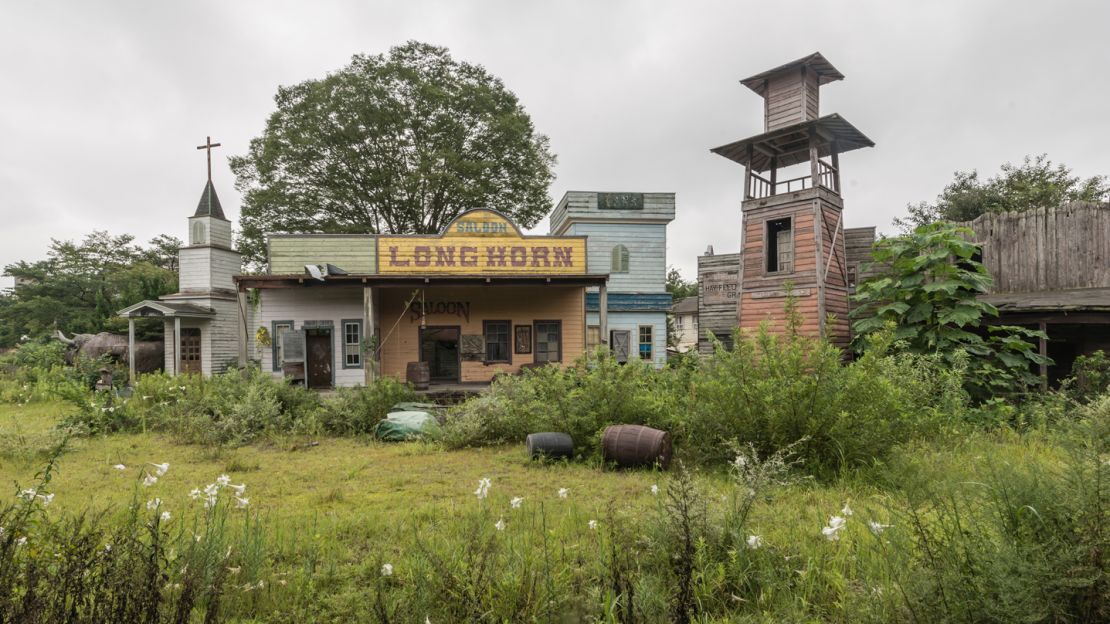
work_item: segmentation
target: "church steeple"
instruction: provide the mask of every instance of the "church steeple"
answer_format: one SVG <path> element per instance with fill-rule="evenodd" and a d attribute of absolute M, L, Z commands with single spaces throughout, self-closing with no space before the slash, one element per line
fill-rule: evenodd
<path fill-rule="evenodd" d="M 203 191 L 195 213 L 193 217 L 211 217 L 226 220 L 222 207 L 211 179 L 209 179 L 206 184 Z"/>

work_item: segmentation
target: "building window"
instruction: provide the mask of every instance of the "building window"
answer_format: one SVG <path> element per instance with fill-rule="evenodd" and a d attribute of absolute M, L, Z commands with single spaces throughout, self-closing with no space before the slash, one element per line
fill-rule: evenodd
<path fill-rule="evenodd" d="M 511 362 L 510 347 L 510 341 L 511 321 L 484 321 L 483 328 L 485 339 L 485 363 L 504 362 Z"/>
<path fill-rule="evenodd" d="M 653 359 L 653 326 L 639 326 L 639 352 L 640 358 L 649 361 Z"/>
<path fill-rule="evenodd" d="M 363 363 L 362 350 L 362 346 L 363 324 L 361 319 L 341 320 L 343 336 L 343 368 L 347 369 L 354 368 L 362 368 Z"/>
<path fill-rule="evenodd" d="M 623 245 L 617 245 L 613 247 L 611 254 L 611 273 L 629 273 L 629 259 L 630 257 L 628 248 Z"/>
<path fill-rule="evenodd" d="M 282 337 L 285 332 L 293 329 L 293 321 L 272 321 L 271 338 L 272 364 L 272 370 L 276 372 L 280 372 L 284 363 L 284 350 Z"/>
<path fill-rule="evenodd" d="M 192 245 L 201 245 L 206 243 L 206 231 L 205 224 L 200 221 L 195 221 L 192 226 Z"/>
<path fill-rule="evenodd" d="M 534 339 L 535 343 L 534 362 L 561 362 L 561 321 L 534 321 Z"/>
<path fill-rule="evenodd" d="M 766 234 L 765 247 L 767 251 L 766 260 L 767 273 L 788 273 L 793 271 L 793 252 L 792 219 L 788 217 L 783 219 L 770 220 L 766 222 Z"/>
<path fill-rule="evenodd" d="M 600 326 L 592 325 L 587 327 L 587 350 L 592 353 L 595 350 L 600 346 Z"/>

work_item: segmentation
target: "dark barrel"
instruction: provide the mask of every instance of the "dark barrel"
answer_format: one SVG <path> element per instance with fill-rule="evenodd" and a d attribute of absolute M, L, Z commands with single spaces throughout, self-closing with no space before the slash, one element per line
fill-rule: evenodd
<path fill-rule="evenodd" d="M 430 376 L 430 371 L 428 363 L 424 362 L 409 362 L 407 365 L 406 377 L 407 381 L 413 385 L 414 389 L 419 390 L 426 390 L 429 388 Z"/>
<path fill-rule="evenodd" d="M 526 438 L 526 445 L 529 455 L 533 458 L 543 455 L 550 458 L 561 457 L 573 457 L 574 451 L 573 440 L 569 434 L 557 432 L 540 432 L 529 434 Z"/>
<path fill-rule="evenodd" d="M 605 428 L 602 439 L 603 458 L 607 461 L 613 462 L 622 467 L 650 466 L 657 463 L 664 469 L 668 467 L 671 458 L 672 450 L 670 434 L 664 431 L 639 425 L 615 425 Z"/>

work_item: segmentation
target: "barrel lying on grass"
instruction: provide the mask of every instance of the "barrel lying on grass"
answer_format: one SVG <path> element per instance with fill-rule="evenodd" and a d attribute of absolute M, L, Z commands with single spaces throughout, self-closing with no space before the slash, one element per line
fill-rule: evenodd
<path fill-rule="evenodd" d="M 602 450 L 605 461 L 613 462 L 622 467 L 631 467 L 650 466 L 656 464 L 665 469 L 669 466 L 672 450 L 670 434 L 664 431 L 639 425 L 612 425 L 604 430 L 602 438 Z"/>
<path fill-rule="evenodd" d="M 549 458 L 574 457 L 574 446 L 572 437 L 566 433 L 554 432 L 540 432 L 529 434 L 526 438 L 526 446 L 529 454 L 533 459 L 543 455 Z"/>

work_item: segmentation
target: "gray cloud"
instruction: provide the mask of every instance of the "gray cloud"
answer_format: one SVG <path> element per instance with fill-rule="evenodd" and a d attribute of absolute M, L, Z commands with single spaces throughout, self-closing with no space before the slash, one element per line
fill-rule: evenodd
<path fill-rule="evenodd" d="M 242 153 L 265 124 L 277 86 L 323 75 L 344 65 L 354 53 L 379 53 L 410 38 L 447 46 L 457 58 L 483 64 L 518 94 L 559 157 L 553 200 L 567 190 L 671 190 L 678 194 L 678 218 L 669 230 L 668 261 L 692 276 L 698 255 L 711 243 L 719 252 L 737 250 L 741 168 L 707 149 L 761 131 L 761 100 L 738 84 L 738 79 L 820 49 L 848 78 L 823 89 L 822 113 L 840 112 L 878 144 L 843 157 L 847 226 L 876 225 L 885 231 L 907 203 L 933 198 L 959 168 L 995 172 L 999 164 L 1041 151 L 1087 175 L 1110 173 L 1107 118 L 1110 4 L 1099 2 L 589 2 L 225 2 L 7 3 L 0 32 L 0 264 L 43 257 L 50 238 L 78 238 L 94 228 L 133 233 L 143 241 L 164 232 L 181 236 L 204 182 L 204 154 L 193 149 L 209 134 L 224 145 L 214 165 L 214 179 L 230 219 L 238 215 L 238 202 L 225 156 Z"/>

